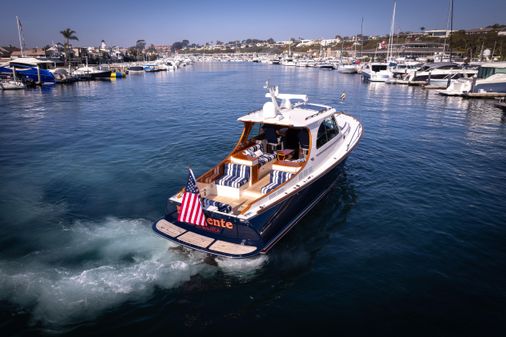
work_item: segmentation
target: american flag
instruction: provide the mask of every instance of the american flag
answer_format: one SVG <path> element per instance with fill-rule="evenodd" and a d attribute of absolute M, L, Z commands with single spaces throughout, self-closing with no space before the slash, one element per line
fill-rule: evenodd
<path fill-rule="evenodd" d="M 182 199 L 180 211 L 178 217 L 178 221 L 202 226 L 206 226 L 205 217 L 203 210 L 199 191 L 197 186 L 195 177 L 190 167 L 189 172 L 188 179 L 184 194 Z"/>

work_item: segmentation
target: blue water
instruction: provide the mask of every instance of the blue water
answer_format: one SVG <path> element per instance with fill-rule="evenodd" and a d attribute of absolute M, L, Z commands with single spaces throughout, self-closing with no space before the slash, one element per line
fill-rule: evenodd
<path fill-rule="evenodd" d="M 62 335 L 193 335 L 203 333 L 242 336 L 259 334 L 318 335 L 330 331 L 332 335 L 405 336 L 503 336 L 506 326 L 506 116 L 488 101 L 447 98 L 419 88 L 362 83 L 359 77 L 330 71 L 257 64 L 198 64 L 172 73 L 142 74 L 111 82 L 87 82 L 15 92 L 0 92 L 0 331 L 7 336 Z M 187 165 L 199 175 L 223 158 L 231 149 L 242 132 L 236 118 L 261 106 L 265 102 L 263 86 L 266 79 L 280 86 L 282 92 L 305 93 L 315 102 L 330 104 L 355 116 L 364 124 L 364 138 L 351 155 L 335 188 L 267 256 L 245 261 L 218 260 L 216 265 L 208 264 L 203 254 L 170 248 L 168 242 L 153 233 L 149 224 L 164 214 L 165 200 L 185 183 Z M 343 90 L 348 95 L 345 103 L 338 99 Z"/>

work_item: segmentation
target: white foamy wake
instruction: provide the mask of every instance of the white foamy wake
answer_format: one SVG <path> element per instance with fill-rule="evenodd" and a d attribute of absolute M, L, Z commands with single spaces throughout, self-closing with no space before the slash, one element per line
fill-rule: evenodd
<path fill-rule="evenodd" d="M 213 268 L 203 263 L 204 256 L 196 254 L 186 254 L 168 249 L 167 241 L 152 234 L 149 222 L 145 220 L 124 220 L 110 218 L 98 224 L 78 222 L 65 229 L 69 235 L 68 243 L 62 246 L 56 246 L 46 251 L 38 252 L 16 261 L 0 261 L 0 298 L 14 302 L 24 309 L 33 309 L 34 319 L 49 323 L 61 323 L 73 318 L 89 317 L 102 310 L 128 300 L 149 296 L 156 287 L 173 288 L 190 279 L 192 275 L 199 273 L 207 275 L 214 273 Z M 63 263 L 70 258 L 73 263 Z"/>
<path fill-rule="evenodd" d="M 256 276 L 257 272 L 267 263 L 268 259 L 267 255 L 262 255 L 254 258 L 244 259 L 238 259 L 216 258 L 217 264 L 224 274 L 237 278 L 242 281 L 247 281 L 251 279 Z"/>
<path fill-rule="evenodd" d="M 114 218 L 109 218 L 99 223 L 77 222 L 65 228 L 58 234 L 48 234 L 48 239 L 55 239 L 55 245 L 47 250 L 36 252 L 20 259 L 0 262 L 0 299 L 7 300 L 18 305 L 23 310 L 30 310 L 35 320 L 48 324 L 59 324 L 74 320 L 95 317 L 99 312 L 129 300 L 137 300 L 149 297 L 157 287 L 164 289 L 174 288 L 189 280 L 194 275 L 198 274 L 206 278 L 212 277 L 217 272 L 217 267 L 204 263 L 206 256 L 200 253 L 168 248 L 168 241 L 153 234 L 148 220 L 125 220 Z M 225 273 L 241 280 L 250 279 L 265 262 L 267 258 L 263 257 L 258 259 L 234 261 L 228 260 L 218 260 L 218 267 Z M 61 236 L 65 237 L 65 243 L 62 244 Z"/>

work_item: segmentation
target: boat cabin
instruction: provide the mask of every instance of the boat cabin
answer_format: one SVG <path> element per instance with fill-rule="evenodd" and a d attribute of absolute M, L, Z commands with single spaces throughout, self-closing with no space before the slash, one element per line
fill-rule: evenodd
<path fill-rule="evenodd" d="M 495 63 L 486 63 L 481 65 L 478 71 L 477 78 L 480 79 L 485 79 L 493 75 L 498 74 L 506 74 L 506 62 L 497 62 Z"/>
<path fill-rule="evenodd" d="M 205 210 L 225 213 L 232 216 L 244 215 L 253 205 L 281 188 L 302 171 L 318 152 L 324 152 L 327 143 L 334 143 L 330 141 L 340 137 L 340 128 L 337 123 L 336 117 L 339 113 L 329 106 L 307 103 L 307 95 L 293 95 L 273 93 L 272 101 L 265 103 L 262 109 L 239 118 L 244 124 L 242 135 L 232 152 L 220 163 L 197 179 L 199 189 Z M 171 200 L 178 203 L 183 192 Z M 293 104 L 292 100 L 301 101 Z"/>

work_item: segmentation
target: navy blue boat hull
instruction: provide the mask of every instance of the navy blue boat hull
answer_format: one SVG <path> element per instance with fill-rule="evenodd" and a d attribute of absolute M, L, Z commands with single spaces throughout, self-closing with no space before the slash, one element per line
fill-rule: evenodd
<path fill-rule="evenodd" d="M 247 221 L 222 214 L 218 214 L 205 211 L 206 217 L 211 225 L 205 227 L 193 225 L 177 221 L 177 214 L 176 205 L 169 202 L 167 206 L 167 212 L 164 219 L 186 230 L 218 240 L 258 247 L 255 251 L 242 255 L 219 253 L 183 242 L 167 235 L 156 228 L 157 220 L 152 227 L 156 233 L 172 241 L 187 247 L 215 255 L 236 258 L 245 258 L 266 253 L 304 217 L 330 190 L 335 184 L 339 175 L 343 170 L 345 158 L 325 173 L 307 184 L 298 191 L 287 196 Z M 222 225 L 228 222 L 232 224 L 232 230 Z M 214 220 L 218 225 L 213 224 Z"/>
<path fill-rule="evenodd" d="M 45 69 L 40 69 L 38 74 L 37 68 L 33 67 L 29 67 L 25 68 L 16 68 L 16 75 L 20 78 L 27 78 L 36 83 L 39 83 L 39 74 L 40 72 L 40 83 L 47 83 L 51 84 L 55 83 L 55 78 L 53 74 L 49 70 Z M 0 73 L 4 75 L 12 75 L 12 69 L 7 67 L 0 67 Z"/>

